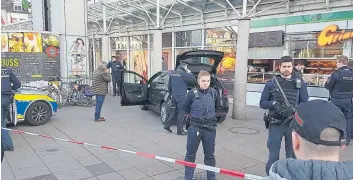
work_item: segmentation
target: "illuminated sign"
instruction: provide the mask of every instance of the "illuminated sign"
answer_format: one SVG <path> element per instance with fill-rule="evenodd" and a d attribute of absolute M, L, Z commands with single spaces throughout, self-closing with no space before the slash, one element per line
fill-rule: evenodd
<path fill-rule="evenodd" d="M 343 41 L 350 39 L 353 39 L 353 32 L 346 32 L 346 30 L 343 30 L 339 31 L 339 27 L 336 25 L 329 25 L 331 26 L 327 26 L 324 30 L 322 30 L 318 38 L 318 45 L 321 46 L 326 46 L 330 45 Z"/>

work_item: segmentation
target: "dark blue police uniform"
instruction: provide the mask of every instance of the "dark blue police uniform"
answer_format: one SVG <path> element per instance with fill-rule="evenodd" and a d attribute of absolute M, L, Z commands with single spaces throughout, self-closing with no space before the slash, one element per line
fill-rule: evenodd
<path fill-rule="evenodd" d="M 1 71 L 1 127 L 5 128 L 7 127 L 6 123 L 7 117 L 10 112 L 9 111 L 9 107 L 13 97 L 13 90 L 15 90 L 21 87 L 21 83 L 20 82 L 14 74 L 12 70 L 10 69 L 2 68 Z M 1 135 L 3 146 L 5 151 L 8 150 L 12 150 L 14 149 L 12 140 L 10 136 L 8 131 L 4 130 L 1 130 Z"/>
<path fill-rule="evenodd" d="M 170 76 L 168 85 L 168 89 L 170 93 L 171 92 L 173 100 L 173 103 L 175 106 L 174 110 L 169 117 L 165 124 L 164 128 L 168 130 L 169 130 L 174 118 L 177 117 L 177 134 L 179 134 L 183 133 L 183 122 L 184 114 L 182 110 L 182 104 L 184 100 L 187 93 L 188 86 L 192 85 L 196 85 L 196 79 L 193 74 L 189 73 L 187 73 L 185 69 L 180 66 L 170 74 Z"/>
<path fill-rule="evenodd" d="M 200 141 L 202 141 L 203 148 L 204 154 L 204 161 L 205 165 L 211 166 L 215 167 L 216 163 L 214 155 L 215 147 L 216 129 L 217 121 L 216 117 L 216 113 L 221 110 L 220 98 L 219 95 L 215 89 L 210 87 L 209 89 L 203 90 L 195 88 L 189 91 L 183 103 L 183 109 L 186 113 L 190 114 L 190 125 L 188 129 L 187 136 L 187 150 L 186 154 L 185 161 L 190 162 L 195 162 L 196 155 L 199 145 Z M 194 172 L 194 168 L 190 167 L 185 167 L 185 180 L 192 180 Z M 207 171 L 207 180 L 215 180 L 215 173 L 213 172 Z"/>
<path fill-rule="evenodd" d="M 114 96 L 116 95 L 120 95 L 120 90 L 122 79 L 122 72 L 124 71 L 124 67 L 120 62 L 116 61 L 112 61 L 107 64 L 107 68 L 111 68 L 112 81 L 113 85 L 113 92 Z M 117 88 L 118 85 L 118 90 Z"/>
<path fill-rule="evenodd" d="M 337 106 L 343 113 L 347 121 L 347 129 L 348 137 L 349 137 L 353 138 L 353 124 L 352 109 L 353 103 L 352 105 L 353 91 L 353 70 L 347 66 L 343 66 L 332 73 L 328 80 L 327 80 L 325 84 L 325 88 L 329 90 L 330 94 L 331 102 Z"/>
<path fill-rule="evenodd" d="M 285 136 L 285 141 L 286 157 L 289 158 L 294 156 L 292 145 L 292 130 L 289 126 L 289 123 L 283 124 L 288 117 L 284 117 L 279 114 L 275 108 L 276 105 L 282 104 L 283 109 L 286 109 L 285 102 L 279 89 L 276 84 L 275 80 L 271 79 L 266 83 L 263 91 L 261 96 L 260 105 L 261 109 L 269 109 L 269 116 L 278 121 L 272 121 L 269 126 L 269 132 L 267 146 L 269 150 L 269 157 L 268 161 L 266 165 L 266 173 L 268 174 L 270 168 L 273 163 L 279 159 L 282 137 Z M 297 104 L 308 101 L 309 98 L 306 84 L 304 82 L 300 77 L 293 76 L 289 79 L 282 78 L 282 75 L 275 76 L 276 77 L 284 92 L 289 102 L 292 106 L 296 106 Z"/>

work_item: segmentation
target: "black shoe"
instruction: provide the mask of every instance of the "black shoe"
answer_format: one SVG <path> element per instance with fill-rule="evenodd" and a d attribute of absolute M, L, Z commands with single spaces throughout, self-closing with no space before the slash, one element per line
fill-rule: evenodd
<path fill-rule="evenodd" d="M 188 134 L 184 131 L 177 133 L 177 135 L 184 135 Z"/>
<path fill-rule="evenodd" d="M 170 128 L 164 127 L 164 129 L 171 133 L 172 133 L 172 130 Z"/>

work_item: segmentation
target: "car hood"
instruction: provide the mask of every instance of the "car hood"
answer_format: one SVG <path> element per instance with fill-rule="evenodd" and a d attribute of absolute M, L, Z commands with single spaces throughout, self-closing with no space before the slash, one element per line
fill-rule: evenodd
<path fill-rule="evenodd" d="M 35 88 L 25 87 L 23 87 L 18 90 L 20 91 L 16 93 L 23 94 L 31 94 L 44 95 L 48 95 L 48 93 Z"/>
<path fill-rule="evenodd" d="M 181 54 L 177 56 L 175 69 L 176 68 L 182 63 L 188 64 L 188 67 L 192 73 L 197 73 L 201 70 L 205 70 L 213 74 L 216 74 L 217 68 L 223 58 L 224 54 L 223 52 L 210 50 L 197 50 L 193 51 L 189 51 Z M 213 63 L 209 61 L 212 59 Z"/>

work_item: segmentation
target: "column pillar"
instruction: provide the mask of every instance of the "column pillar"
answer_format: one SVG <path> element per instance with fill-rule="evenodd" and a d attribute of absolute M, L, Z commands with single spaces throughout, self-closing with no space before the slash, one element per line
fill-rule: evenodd
<path fill-rule="evenodd" d="M 33 0 L 31 1 L 32 7 L 31 6 L 32 10 L 31 14 L 32 14 L 33 31 L 43 31 L 45 30 L 44 25 L 45 19 L 45 15 L 46 15 L 44 10 L 46 7 L 44 5 L 44 1 L 42 0 Z"/>
<path fill-rule="evenodd" d="M 74 77 L 76 75 L 89 76 L 88 50 L 89 42 L 88 44 L 87 23 L 87 13 L 86 9 L 87 5 L 87 0 L 62 1 L 54 0 L 50 0 L 50 7 L 51 17 L 50 22 L 52 32 L 60 32 L 60 59 L 61 75 L 63 78 Z"/>
<path fill-rule="evenodd" d="M 242 120 L 246 119 L 246 103 L 247 81 L 247 71 L 248 51 L 249 31 L 250 19 L 239 19 L 238 24 L 237 50 L 236 53 L 235 75 L 234 84 L 233 101 L 233 105 L 232 118 Z"/>
<path fill-rule="evenodd" d="M 107 34 L 107 28 L 106 11 L 106 7 L 104 4 L 103 7 L 102 14 L 103 20 L 103 28 L 102 26 L 104 33 L 102 36 L 102 60 L 108 62 L 110 60 L 109 53 L 109 45 L 110 41 L 109 40 L 109 36 Z"/>
<path fill-rule="evenodd" d="M 151 74 L 155 74 L 157 72 L 162 70 L 162 30 L 158 29 L 157 29 L 155 30 L 154 31 L 153 42 L 154 54 L 154 58 L 152 62 L 151 63 L 151 70 L 152 70 Z"/>

